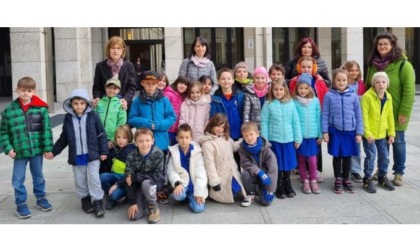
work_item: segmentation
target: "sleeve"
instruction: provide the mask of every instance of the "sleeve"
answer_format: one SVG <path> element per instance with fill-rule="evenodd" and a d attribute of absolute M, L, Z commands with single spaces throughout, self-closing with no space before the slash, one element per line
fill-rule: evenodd
<path fill-rule="evenodd" d="M 330 110 L 330 97 L 327 93 L 324 100 L 323 106 L 321 112 L 321 127 L 322 133 L 328 133 L 329 120 Z"/>
<path fill-rule="evenodd" d="M 194 196 L 197 197 L 204 197 L 207 186 L 208 181 L 205 167 L 204 162 L 204 158 L 202 153 L 198 154 L 197 155 L 197 161 L 195 164 L 195 174 L 194 189 Z"/>
<path fill-rule="evenodd" d="M 261 136 L 268 140 L 268 124 L 270 119 L 269 116 L 269 107 L 270 101 L 266 101 L 263 106 L 261 113 Z"/>
<path fill-rule="evenodd" d="M 123 95 L 123 99 L 130 103 L 133 99 L 136 89 L 136 76 L 134 66 L 132 62 L 126 61 L 127 62 L 128 70 L 128 82 L 121 85 L 126 85 L 124 94 Z"/>
<path fill-rule="evenodd" d="M 245 98 L 243 110 L 243 123 L 248 122 L 250 121 L 251 105 L 251 100 L 250 95 L 246 94 L 245 93 Z"/>
<path fill-rule="evenodd" d="M 321 76 L 325 82 L 328 87 L 331 87 L 332 84 L 330 79 L 327 66 L 324 60 L 325 59 L 319 58 L 316 60 L 318 68 L 317 72 L 321 75 Z"/>
<path fill-rule="evenodd" d="M 164 158 L 164 155 L 162 151 L 158 151 L 154 153 L 153 158 L 152 164 L 153 166 L 151 170 L 151 176 L 155 181 L 156 185 L 157 184 L 159 183 L 159 179 L 163 176 Z"/>
<path fill-rule="evenodd" d="M 53 147 L 52 152 L 54 156 L 58 155 L 66 148 L 68 144 L 67 133 L 67 121 L 65 118 L 63 123 L 62 130 L 62 131 L 58 139 L 55 143 Z"/>
<path fill-rule="evenodd" d="M 181 76 L 188 77 L 187 75 L 187 71 L 189 60 L 188 58 L 187 58 L 183 60 L 180 66 L 179 73 L 178 75 Z"/>
<path fill-rule="evenodd" d="M 106 133 L 102 123 L 101 122 L 101 121 L 98 114 L 96 112 L 92 111 L 93 112 L 90 112 L 94 118 L 95 126 L 98 139 L 99 143 L 99 147 L 100 155 L 108 155 L 108 141 Z"/>
<path fill-rule="evenodd" d="M 243 147 L 240 147 L 238 153 L 239 151 L 240 161 L 240 166 L 246 171 L 253 175 L 257 174 L 260 169 L 257 164 L 256 164 L 252 158 L 246 151 Z"/>
<path fill-rule="evenodd" d="M 128 120 L 128 124 L 136 128 L 140 128 L 143 127 L 151 129 L 152 124 L 153 122 L 149 119 L 143 116 L 144 110 L 143 112 L 141 111 L 146 109 L 144 107 L 143 110 L 140 106 L 140 101 L 136 98 L 135 98 L 130 110 Z"/>
<path fill-rule="evenodd" d="M 172 106 L 168 99 L 167 97 L 163 98 L 164 114 L 164 119 L 158 122 L 154 122 L 155 126 L 155 129 L 161 131 L 168 131 L 171 126 L 176 122 L 176 115 Z"/>
<path fill-rule="evenodd" d="M 100 76 L 101 74 L 100 63 L 97 63 L 95 69 L 94 82 L 92 87 L 92 91 L 93 99 L 99 98 L 99 99 L 103 96 L 104 92 L 104 87 L 102 86 L 106 83 L 101 83 L 101 79 Z"/>
<path fill-rule="evenodd" d="M 413 107 L 415 91 L 415 76 L 413 68 L 411 63 L 407 61 L 406 61 L 399 74 L 399 76 L 401 84 L 401 89 L 402 87 L 401 94 L 402 94 L 401 99 L 400 105 L 398 109 L 398 115 L 394 116 L 402 115 L 410 118 Z"/>
<path fill-rule="evenodd" d="M 42 112 L 43 114 L 43 137 L 42 135 L 43 143 L 43 148 L 44 146 L 43 152 L 49 152 L 52 150 L 53 146 L 53 136 L 51 128 L 50 120 L 47 108 L 43 108 Z"/>
<path fill-rule="evenodd" d="M 167 171 L 168 179 L 172 186 L 173 187 L 175 187 L 175 183 L 178 181 L 182 181 L 179 175 L 175 170 L 174 166 L 174 160 L 172 155 L 170 155 L 167 167 Z M 184 185 L 182 186 L 188 186 L 186 185 L 182 184 Z"/>
<path fill-rule="evenodd" d="M 187 123 L 188 107 L 186 103 L 187 100 L 184 100 L 181 105 L 180 111 L 179 124 L 179 125 L 183 125 L 181 124 Z"/>
<path fill-rule="evenodd" d="M 120 105 L 117 117 L 117 126 L 125 125 L 127 122 L 127 111 L 122 109 L 122 108 Z"/>
<path fill-rule="evenodd" d="M 301 126 L 299 116 L 295 103 L 292 101 L 291 100 L 292 110 L 292 124 L 293 128 L 294 140 L 296 143 L 302 143 L 302 137 Z"/>
<path fill-rule="evenodd" d="M 0 132 L 0 142 L 1 146 L 0 148 L 3 148 L 3 152 L 7 155 L 8 155 L 9 151 L 13 149 L 13 147 L 10 138 L 9 131 L 10 131 L 9 127 L 8 118 L 6 114 L 6 110 L 5 109 L 2 113 L 1 119 Z"/>
<path fill-rule="evenodd" d="M 373 134 L 370 129 L 369 114 L 369 99 L 367 95 L 363 95 L 361 98 L 361 104 L 362 116 L 364 124 L 364 137 L 366 138 L 373 137 Z M 393 118 L 392 120 L 394 120 Z"/>
<path fill-rule="evenodd" d="M 269 192 L 273 192 L 276 190 L 278 175 L 278 166 L 277 159 L 273 151 L 269 148 L 265 151 L 264 152 L 264 157 L 263 155 L 265 165 L 267 166 L 267 170 L 266 172 L 269 177 L 270 177 L 271 181 L 271 185 L 267 188 Z"/>
<path fill-rule="evenodd" d="M 363 136 L 364 130 L 364 126 L 360 104 L 360 100 L 357 94 L 354 94 L 354 100 L 353 102 L 355 111 L 356 123 L 356 134 L 359 135 Z"/>
<path fill-rule="evenodd" d="M 219 84 L 218 86 L 217 77 L 217 73 L 213 62 L 211 61 L 210 60 L 211 64 L 211 70 L 209 74 L 209 75 L 211 79 L 214 84 L 212 88 L 211 93 L 214 94 L 214 93 L 218 88 Z"/>
<path fill-rule="evenodd" d="M 387 133 L 388 136 L 396 136 L 395 127 L 395 121 L 393 112 L 392 101 L 392 97 L 389 97 L 388 101 L 386 102 L 389 102 L 389 108 L 387 115 L 388 128 Z M 366 127 L 365 125 L 365 129 L 366 131 Z"/>
<path fill-rule="evenodd" d="M 291 80 L 294 76 L 293 75 L 293 70 L 296 66 L 297 61 L 296 63 L 294 59 L 295 58 L 291 58 L 286 64 L 285 69 L 285 79 L 288 84 L 289 84 Z"/>
<path fill-rule="evenodd" d="M 318 134 L 318 138 L 322 138 L 321 123 L 321 108 L 320 103 L 318 99 L 319 98 L 315 98 L 316 101 L 315 106 L 316 114 L 315 112 L 316 120 L 316 125 Z"/>
<path fill-rule="evenodd" d="M 204 160 L 205 166 L 208 179 L 209 186 L 213 187 L 220 184 L 220 179 L 219 179 L 215 163 L 215 151 L 214 146 L 210 144 L 208 140 L 202 145 Z"/>

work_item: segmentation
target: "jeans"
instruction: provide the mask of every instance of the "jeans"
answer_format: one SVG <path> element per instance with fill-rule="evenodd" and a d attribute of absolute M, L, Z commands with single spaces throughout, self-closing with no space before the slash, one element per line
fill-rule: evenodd
<path fill-rule="evenodd" d="M 387 139 L 376 139 L 374 143 L 368 143 L 366 138 L 363 137 L 363 145 L 366 156 L 364 163 L 364 171 L 365 177 L 370 178 L 372 177 L 373 169 L 374 171 L 375 165 L 376 153 L 378 153 L 378 166 L 379 170 L 378 177 L 386 176 L 389 164 L 388 152 L 388 148 Z"/>
<path fill-rule="evenodd" d="M 124 197 L 126 196 L 125 188 L 122 186 L 123 187 L 118 187 L 113 191 L 111 195 L 110 196 L 109 194 L 109 190 L 120 178 L 124 177 L 124 174 L 110 173 L 102 173 L 101 175 L 100 173 L 100 178 L 103 191 L 104 191 L 105 195 L 109 195 L 111 199 L 111 200 L 115 201 L 115 202 L 120 200 Z"/>
<path fill-rule="evenodd" d="M 405 135 L 405 131 L 396 131 L 396 134 L 393 145 L 393 158 L 394 162 L 393 166 L 394 174 L 399 174 L 403 175 L 404 174 L 406 158 L 406 146 Z M 389 151 L 389 144 L 388 146 L 388 153 Z"/>
<path fill-rule="evenodd" d="M 24 184 L 25 180 L 26 168 L 27 163 L 29 162 L 30 171 L 32 176 L 33 184 L 33 193 L 37 199 L 45 197 L 45 182 L 44 177 L 42 171 L 43 159 L 43 155 L 37 155 L 27 158 L 15 159 L 13 165 L 12 184 L 14 188 L 15 194 L 15 201 L 16 205 L 20 205 L 26 202 L 27 198 L 27 193 L 26 188 Z"/>
<path fill-rule="evenodd" d="M 204 203 L 200 205 L 197 203 L 192 193 L 190 193 L 188 187 L 184 187 L 181 193 L 180 194 L 176 196 L 177 195 L 172 194 L 173 198 L 177 201 L 182 201 L 186 199 L 187 196 L 188 198 L 190 203 L 189 204 L 191 210 L 196 213 L 200 213 L 204 211 L 205 209 L 205 205 Z"/>

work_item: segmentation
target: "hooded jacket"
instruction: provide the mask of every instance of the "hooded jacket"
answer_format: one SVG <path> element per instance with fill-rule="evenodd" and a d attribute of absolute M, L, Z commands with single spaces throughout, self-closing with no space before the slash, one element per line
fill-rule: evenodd
<path fill-rule="evenodd" d="M 193 133 L 193 137 L 196 142 L 200 137 L 204 135 L 204 130 L 209 120 L 210 110 L 210 101 L 208 96 L 203 95 L 198 101 L 194 101 L 188 98 L 182 103 L 180 113 L 179 124 L 187 123 L 191 126 Z"/>

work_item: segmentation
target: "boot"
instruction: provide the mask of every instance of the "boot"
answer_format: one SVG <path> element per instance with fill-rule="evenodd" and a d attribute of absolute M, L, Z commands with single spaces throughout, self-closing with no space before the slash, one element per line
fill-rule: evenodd
<path fill-rule="evenodd" d="M 90 213 L 94 211 L 93 205 L 92 204 L 90 195 L 85 197 L 81 199 L 82 204 L 82 208 L 85 213 Z"/>
<path fill-rule="evenodd" d="M 158 222 L 159 222 L 160 218 L 160 211 L 157 205 L 158 204 L 153 204 L 155 205 L 148 205 L 149 216 L 148 221 L 149 224 L 154 224 Z"/>
<path fill-rule="evenodd" d="M 288 198 L 292 198 L 296 196 L 296 194 L 291 185 L 291 183 L 290 179 L 284 179 L 284 181 L 283 181 L 285 193 Z"/>
<path fill-rule="evenodd" d="M 93 201 L 94 211 L 96 217 L 103 217 L 105 213 L 104 207 L 103 204 L 103 200 L 101 199 L 102 200 L 97 200 Z"/>
<path fill-rule="evenodd" d="M 282 179 L 282 177 L 279 177 L 277 181 L 277 186 L 275 194 L 277 198 L 281 199 L 285 199 L 286 197 L 285 193 L 284 186 Z"/>

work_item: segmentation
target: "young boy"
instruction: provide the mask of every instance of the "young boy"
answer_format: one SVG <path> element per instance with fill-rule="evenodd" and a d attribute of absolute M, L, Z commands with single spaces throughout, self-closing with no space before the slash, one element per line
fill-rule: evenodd
<path fill-rule="evenodd" d="M 64 101 L 63 108 L 67 113 L 65 116 L 61 135 L 54 145 L 52 152 L 45 157 L 51 159 L 62 152 L 68 145 L 68 163 L 73 166 L 74 179 L 75 179 L 76 192 L 81 200 L 82 204 L 82 209 L 87 213 L 94 212 L 96 217 L 102 217 L 105 213 L 103 206 L 103 199 L 104 193 L 101 187 L 101 183 L 99 174 L 100 160 L 106 160 L 108 152 L 107 139 L 104 128 L 97 113 L 93 110 L 93 106 L 85 89 L 76 89 L 71 92 L 71 96 Z M 93 204 L 92 206 L 91 197 L 93 198 Z"/>
<path fill-rule="evenodd" d="M 250 86 L 252 85 L 253 79 L 253 78 L 250 72 L 248 71 L 247 66 L 245 62 L 241 61 L 236 64 L 233 71 L 234 75 L 234 88 L 239 90 L 242 91 L 243 91 L 245 87 Z"/>
<path fill-rule="evenodd" d="M 147 202 L 147 207 L 149 214 L 148 223 L 151 224 L 157 223 L 160 219 L 160 211 L 157 204 L 157 186 L 163 173 L 164 159 L 164 154 L 154 143 L 153 132 L 147 128 L 139 128 L 135 133 L 134 138 L 137 148 L 127 156 L 126 162 L 125 179 L 124 185 L 127 193 L 127 197 L 129 201 L 128 218 L 131 220 L 137 220 L 143 217 Z"/>
<path fill-rule="evenodd" d="M 115 134 L 116 129 L 121 125 L 125 125 L 127 121 L 127 112 L 123 108 L 119 97 L 118 96 L 121 86 L 120 80 L 113 78 L 107 80 L 105 87 L 106 95 L 100 100 L 95 108 L 95 110 L 98 114 L 105 129 L 108 141 L 108 149 L 113 148 L 113 141 Z M 109 172 L 111 167 L 107 167 L 105 162 L 101 162 L 100 173 Z"/>
<path fill-rule="evenodd" d="M 172 194 L 175 200 L 182 201 L 188 197 L 190 209 L 194 212 L 199 213 L 205 211 L 205 200 L 208 195 L 207 180 L 206 170 L 204 164 L 204 157 L 200 145 L 192 141 L 193 135 L 192 129 L 188 124 L 184 123 L 179 126 L 176 138 L 178 144 L 169 147 L 170 155 L 168 166 L 168 179 L 174 189 Z"/>
<path fill-rule="evenodd" d="M 378 179 L 378 185 L 382 187 L 386 190 L 391 191 L 395 189 L 393 185 L 389 181 L 387 177 L 387 172 L 389 163 L 388 150 L 388 146 L 394 142 L 395 134 L 395 126 L 392 103 L 392 97 L 386 90 L 389 86 L 389 78 L 385 72 L 376 72 L 372 78 L 372 87 L 362 96 L 361 103 L 362 113 L 364 125 L 363 145 L 366 156 L 364 164 L 364 169 L 363 188 L 370 193 L 376 193 L 376 189 L 372 180 L 372 175 L 375 165 L 376 151 L 378 154 L 378 166 L 379 170 Z"/>
<path fill-rule="evenodd" d="M 259 191 L 259 200 L 261 205 L 266 206 L 270 205 L 274 198 L 274 192 L 276 189 L 278 174 L 278 169 L 276 156 L 271 149 L 271 145 L 269 141 L 259 136 L 258 125 L 254 122 L 247 122 L 242 125 L 241 130 L 244 140 L 241 144 L 239 150 L 240 160 L 240 164 L 243 169 L 241 176 L 241 178 L 247 194 L 247 199 L 241 202 L 242 206 L 249 206 L 254 200 L 254 195 L 256 191 Z"/>
<path fill-rule="evenodd" d="M 36 82 L 30 77 L 24 77 L 18 81 L 16 91 L 19 97 L 6 107 L 2 113 L 0 131 L 0 145 L 6 155 L 14 159 L 12 181 L 15 194 L 15 202 L 17 206 L 17 216 L 22 219 L 31 217 L 31 212 L 26 204 L 27 196 L 26 188 L 24 184 L 25 180 L 26 166 L 29 163 L 33 181 L 33 192 L 37 200 L 36 207 L 43 211 L 49 211 L 53 208 L 46 198 L 45 186 L 45 182 L 42 170 L 43 162 L 43 154 L 51 151 L 53 143 L 52 134 L 48 112 L 48 105 L 35 95 L 36 89 Z"/>
<path fill-rule="evenodd" d="M 269 83 L 270 87 L 272 85 L 270 84 L 278 79 L 282 79 L 285 81 L 284 77 L 285 73 L 285 68 L 280 64 L 273 64 L 269 69 L 269 76 L 271 80 Z"/>

